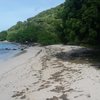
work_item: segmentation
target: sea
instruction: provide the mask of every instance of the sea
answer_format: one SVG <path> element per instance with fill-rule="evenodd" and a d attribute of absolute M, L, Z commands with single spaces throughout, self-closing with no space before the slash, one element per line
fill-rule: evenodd
<path fill-rule="evenodd" d="M 21 50 L 21 48 L 20 50 L 21 46 L 21 45 L 17 43 L 5 42 L 0 42 L 0 61 L 5 61 L 13 57 L 22 51 Z"/>

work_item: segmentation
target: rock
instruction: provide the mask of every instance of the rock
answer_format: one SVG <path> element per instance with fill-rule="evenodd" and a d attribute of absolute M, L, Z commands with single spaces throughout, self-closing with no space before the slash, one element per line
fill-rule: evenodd
<path fill-rule="evenodd" d="M 14 48 L 14 49 L 11 50 L 18 50 Z"/>
<path fill-rule="evenodd" d="M 21 48 L 22 51 L 25 49 Z"/>
<path fill-rule="evenodd" d="M 11 50 L 9 48 L 5 48 L 5 50 Z"/>

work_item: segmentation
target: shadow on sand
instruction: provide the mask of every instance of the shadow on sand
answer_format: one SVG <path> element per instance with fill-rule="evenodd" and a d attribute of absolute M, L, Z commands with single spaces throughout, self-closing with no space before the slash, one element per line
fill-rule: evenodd
<path fill-rule="evenodd" d="M 61 60 L 65 61 L 69 61 L 73 63 L 82 64 L 86 64 L 90 63 L 92 65 L 90 66 L 95 66 L 96 68 L 100 68 L 100 49 L 93 49 L 83 48 L 80 48 L 76 49 L 74 51 L 74 49 L 68 52 L 62 52 L 55 54 L 55 58 L 56 57 Z"/>

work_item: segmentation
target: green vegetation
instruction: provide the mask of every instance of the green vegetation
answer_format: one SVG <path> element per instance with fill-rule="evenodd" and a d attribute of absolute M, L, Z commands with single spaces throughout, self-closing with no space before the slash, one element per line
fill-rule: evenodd
<path fill-rule="evenodd" d="M 18 21 L 16 25 L 11 27 L 11 28 L 7 30 L 8 35 L 7 36 L 7 40 L 9 41 L 13 41 L 23 43 L 29 42 L 27 43 L 36 42 L 37 42 L 43 45 L 53 44 L 57 43 L 56 44 L 61 42 L 59 36 L 58 37 L 59 32 L 58 28 L 57 30 L 58 26 L 60 26 L 62 23 L 62 21 L 60 17 L 60 14 L 63 9 L 64 5 L 63 7 L 63 4 L 55 8 L 53 8 L 49 10 L 43 12 L 34 17 L 27 19 L 28 20 L 24 22 Z"/>
<path fill-rule="evenodd" d="M 99 11 L 100 7 L 100 0 L 66 0 L 65 3 L 58 6 L 49 10 L 43 12 L 34 17 L 27 19 L 27 21 L 23 22 L 19 21 L 16 25 L 12 26 L 11 28 L 6 31 L 0 33 L 4 33 L 5 34 L 0 34 L 0 40 L 4 40 L 6 39 L 9 41 L 13 41 L 23 43 L 30 43 L 37 42 L 43 44 L 41 45 L 45 45 L 61 43 L 68 44 L 66 43 L 75 44 L 84 44 L 95 45 L 99 45 L 100 39 L 100 15 Z"/>
<path fill-rule="evenodd" d="M 65 4 L 64 5 L 64 11 L 63 13 L 65 14 L 63 18 L 64 36 L 64 40 L 69 42 L 76 43 L 76 44 L 79 43 L 94 45 L 99 45 L 100 39 L 100 12 L 99 14 L 100 8 L 100 0 L 66 0 Z"/>
<path fill-rule="evenodd" d="M 0 31 L 0 41 L 2 41 L 6 40 L 7 34 L 7 32 L 6 31 L 2 31 L 1 33 Z"/>

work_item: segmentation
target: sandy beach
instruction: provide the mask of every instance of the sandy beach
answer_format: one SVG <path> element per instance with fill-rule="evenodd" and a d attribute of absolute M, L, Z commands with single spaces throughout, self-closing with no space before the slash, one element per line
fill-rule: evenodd
<path fill-rule="evenodd" d="M 83 47 L 75 46 L 54 45 L 53 45 L 49 46 L 42 47 L 36 46 L 35 46 L 27 48 L 25 53 L 22 54 L 15 57 L 4 62 L 0 63 L 0 100 L 100 100 L 100 70 L 90 63 L 85 63 L 77 62 L 79 63 L 72 62 L 66 59 L 60 58 L 61 54 L 65 54 L 63 53 L 65 52 L 69 54 L 70 51 L 73 51 L 79 49 L 83 49 Z"/>

